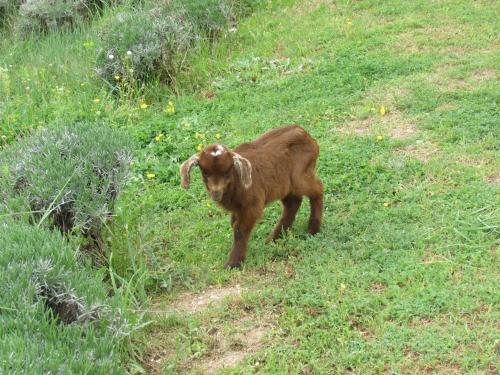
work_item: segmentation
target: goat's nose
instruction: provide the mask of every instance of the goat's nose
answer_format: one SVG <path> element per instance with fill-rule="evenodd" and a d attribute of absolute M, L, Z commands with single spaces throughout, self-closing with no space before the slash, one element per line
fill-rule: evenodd
<path fill-rule="evenodd" d="M 216 201 L 220 201 L 222 199 L 222 195 L 223 195 L 222 191 L 213 191 L 211 194 L 213 199 Z"/>

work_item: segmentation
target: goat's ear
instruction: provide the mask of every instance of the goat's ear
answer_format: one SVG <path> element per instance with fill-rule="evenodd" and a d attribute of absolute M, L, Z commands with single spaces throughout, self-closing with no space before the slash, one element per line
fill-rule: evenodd
<path fill-rule="evenodd" d="M 252 183 L 252 167 L 251 162 L 247 159 L 238 154 L 233 152 L 233 157 L 234 165 L 239 175 L 241 181 L 245 189 L 248 189 Z"/>
<path fill-rule="evenodd" d="M 199 157 L 195 154 L 187 160 L 180 166 L 181 184 L 181 185 L 184 189 L 188 189 L 190 182 L 190 174 L 191 170 L 194 166 L 198 165 Z"/>

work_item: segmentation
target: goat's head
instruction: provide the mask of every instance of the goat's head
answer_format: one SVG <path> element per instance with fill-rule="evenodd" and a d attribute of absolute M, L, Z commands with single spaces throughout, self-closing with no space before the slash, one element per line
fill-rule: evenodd
<path fill-rule="evenodd" d="M 190 181 L 190 171 L 195 165 L 199 166 L 202 174 L 204 183 L 212 199 L 216 201 L 220 201 L 231 182 L 237 177 L 245 189 L 249 188 L 252 182 L 251 172 L 252 168 L 250 161 L 221 144 L 214 144 L 208 146 L 200 152 L 194 155 L 183 163 L 180 168 L 181 177 L 182 179 L 181 184 L 183 188 L 188 189 Z"/>

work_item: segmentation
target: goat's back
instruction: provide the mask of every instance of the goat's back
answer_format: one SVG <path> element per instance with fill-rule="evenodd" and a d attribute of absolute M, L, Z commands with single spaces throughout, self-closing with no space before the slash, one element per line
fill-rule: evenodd
<path fill-rule="evenodd" d="M 315 167 L 320 148 L 317 143 L 304 129 L 297 125 L 287 125 L 267 132 L 253 141 L 239 145 L 233 150 L 249 160 L 255 170 L 254 178 L 261 180 L 256 186 L 264 186 L 266 191 L 266 201 L 281 199 L 290 193 L 301 195 L 299 191 L 295 192 L 296 188 L 307 180 L 315 177 Z"/>
<path fill-rule="evenodd" d="M 316 142 L 304 129 L 297 125 L 287 125 L 282 127 L 270 130 L 253 141 L 241 144 L 235 148 L 235 151 L 245 156 L 251 158 L 256 154 L 260 154 L 264 153 L 269 156 L 273 154 L 294 151 L 305 151 L 308 155 L 303 156 L 317 158 L 319 152 L 319 148 Z M 292 156 L 301 157 L 297 154 Z"/>

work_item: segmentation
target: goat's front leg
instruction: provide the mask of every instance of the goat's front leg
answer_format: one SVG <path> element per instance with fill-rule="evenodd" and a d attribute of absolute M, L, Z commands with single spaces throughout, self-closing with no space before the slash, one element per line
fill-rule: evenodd
<path fill-rule="evenodd" d="M 233 214 L 232 219 L 233 225 L 233 244 L 229 258 L 225 265 L 226 268 L 239 268 L 246 256 L 248 242 L 251 232 L 262 212 L 262 208 L 255 212 L 242 212 L 237 214 Z"/>

